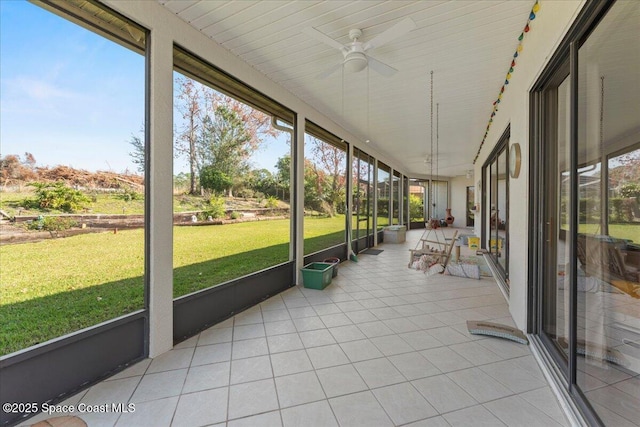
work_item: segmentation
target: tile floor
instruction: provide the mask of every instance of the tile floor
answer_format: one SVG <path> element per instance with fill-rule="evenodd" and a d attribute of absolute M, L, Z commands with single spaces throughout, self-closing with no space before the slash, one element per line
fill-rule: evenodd
<path fill-rule="evenodd" d="M 528 347 L 506 340 L 468 334 L 465 320 L 489 320 L 513 325 L 507 305 L 493 278 L 477 280 L 438 275 L 432 276 L 407 268 L 408 252 L 420 238 L 421 231 L 411 231 L 405 244 L 381 244 L 381 255 L 358 255 L 358 261 L 340 264 L 339 274 L 323 292 L 295 287 L 205 331 L 152 360 L 145 360 L 69 399 L 66 404 L 135 403 L 135 413 L 89 413 L 79 414 L 90 426 L 296 426 L 541 426 L 548 427 L 569 425 Z M 47 417 L 40 416 L 29 420 L 29 425 Z"/>

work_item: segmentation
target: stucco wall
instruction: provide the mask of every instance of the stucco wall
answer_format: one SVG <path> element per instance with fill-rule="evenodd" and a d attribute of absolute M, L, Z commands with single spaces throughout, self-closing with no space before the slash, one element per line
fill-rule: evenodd
<path fill-rule="evenodd" d="M 528 215 L 529 199 L 543 196 L 529 194 L 529 92 L 577 15 L 584 1 L 541 1 L 541 7 L 536 18 L 531 24 L 531 30 L 523 40 L 523 49 L 517 59 L 517 64 L 502 99 L 485 144 L 475 165 L 476 181 L 480 179 L 483 164 L 505 130 L 510 125 L 511 136 L 509 144 L 520 143 L 522 154 L 521 170 L 518 179 L 510 179 L 509 198 L 510 202 L 509 225 L 510 251 L 509 257 L 510 291 L 510 311 L 518 327 L 522 329 L 526 329 L 527 301 L 527 260 L 529 247 L 528 236 Z M 475 225 L 478 236 L 481 230 L 480 220 L 477 216 Z M 517 46 L 517 34 L 514 34 L 514 53 Z M 509 64 L 505 62 L 505 74 Z"/>

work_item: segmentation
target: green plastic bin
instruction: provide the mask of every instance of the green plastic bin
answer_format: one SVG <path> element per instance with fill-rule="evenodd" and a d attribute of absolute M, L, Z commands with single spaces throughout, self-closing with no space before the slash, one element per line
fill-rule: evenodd
<path fill-rule="evenodd" d="M 301 270 L 303 278 L 303 284 L 305 288 L 321 290 L 330 284 L 332 280 L 333 268 L 333 264 L 322 262 L 315 262 L 304 266 Z"/>

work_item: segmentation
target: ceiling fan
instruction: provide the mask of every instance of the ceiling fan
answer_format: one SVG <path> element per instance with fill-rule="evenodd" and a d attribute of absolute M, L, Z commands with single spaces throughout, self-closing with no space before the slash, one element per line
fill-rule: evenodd
<path fill-rule="evenodd" d="M 406 18 L 383 32 L 367 42 L 358 41 L 362 35 L 362 30 L 358 29 L 353 29 L 349 31 L 349 37 L 353 42 L 343 45 L 325 34 L 312 27 L 309 27 L 303 30 L 307 35 L 311 36 L 324 43 L 341 51 L 343 55 L 343 61 L 334 65 L 321 73 L 316 77 L 320 79 L 325 78 L 337 71 L 342 66 L 349 71 L 354 72 L 360 72 L 368 66 L 375 71 L 384 76 L 391 76 L 397 72 L 396 69 L 370 56 L 368 51 L 381 46 L 408 33 L 417 26 L 411 18 Z"/>

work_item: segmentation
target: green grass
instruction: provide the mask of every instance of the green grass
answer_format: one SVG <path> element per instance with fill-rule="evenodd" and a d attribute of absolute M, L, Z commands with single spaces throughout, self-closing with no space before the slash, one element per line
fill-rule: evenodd
<path fill-rule="evenodd" d="M 117 233 L 96 233 L 32 243 L 0 246 L 1 271 L 0 285 L 0 354 L 6 354 L 143 308 L 144 230 L 124 230 Z M 289 257 L 289 220 L 273 220 L 216 226 L 174 227 L 174 296 L 178 297 L 202 289 L 287 261 Z M 344 242 L 344 215 L 331 218 L 305 218 L 305 253 L 310 253 Z"/>
<path fill-rule="evenodd" d="M 610 236 L 617 238 L 630 240 L 636 243 L 640 243 L 640 223 L 631 223 L 629 224 L 609 224 L 608 227 Z M 600 224 L 579 224 L 579 232 L 587 234 L 600 234 Z"/>

